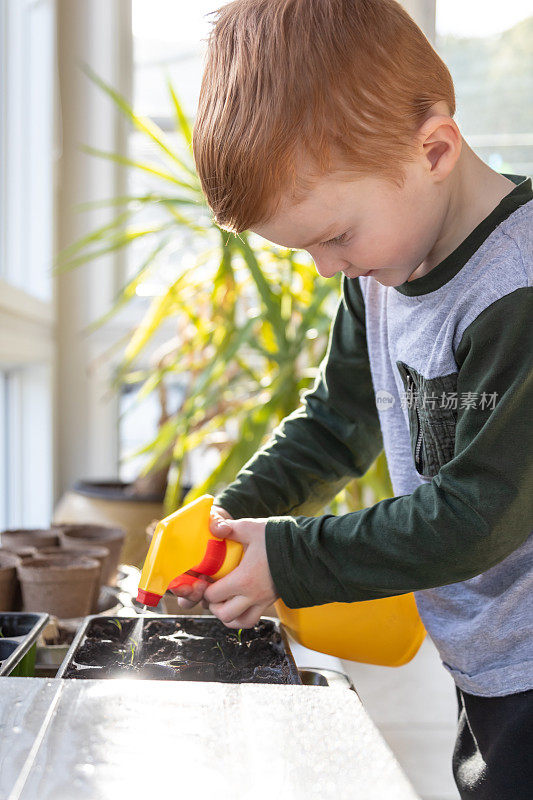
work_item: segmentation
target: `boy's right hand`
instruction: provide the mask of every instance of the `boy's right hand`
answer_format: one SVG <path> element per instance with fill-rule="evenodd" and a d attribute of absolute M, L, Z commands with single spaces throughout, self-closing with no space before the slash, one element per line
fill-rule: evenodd
<path fill-rule="evenodd" d="M 187 609 L 191 608 L 202 600 L 205 591 L 210 584 L 210 579 L 206 576 L 200 576 L 197 582 L 192 586 L 183 586 L 171 591 L 178 597 L 178 603 L 180 608 Z M 210 531 L 214 536 L 219 536 L 218 528 L 224 519 L 234 519 L 226 510 L 218 506 L 212 506 L 209 525 Z"/>

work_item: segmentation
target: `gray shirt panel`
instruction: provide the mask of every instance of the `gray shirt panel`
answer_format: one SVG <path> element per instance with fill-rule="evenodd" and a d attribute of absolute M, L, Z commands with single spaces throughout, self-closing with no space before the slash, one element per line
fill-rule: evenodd
<path fill-rule="evenodd" d="M 533 285 L 533 247 L 532 232 L 533 200 L 517 209 L 494 230 L 458 272 L 440 288 L 422 295 L 406 296 L 392 287 L 384 287 L 371 277 L 359 279 L 365 303 L 367 338 L 371 370 L 386 455 L 395 496 L 410 494 L 420 485 L 431 480 L 420 475 L 415 469 L 410 438 L 408 411 L 402 401 L 405 389 L 396 363 L 400 360 L 429 380 L 458 371 L 455 353 L 465 330 L 491 304 L 519 288 Z M 532 597 L 533 535 L 523 545 L 491 570 L 466 581 L 416 593 L 417 604 L 423 621 L 443 660 L 459 687 L 472 694 L 491 696 L 505 695 L 533 688 L 533 604 Z"/>

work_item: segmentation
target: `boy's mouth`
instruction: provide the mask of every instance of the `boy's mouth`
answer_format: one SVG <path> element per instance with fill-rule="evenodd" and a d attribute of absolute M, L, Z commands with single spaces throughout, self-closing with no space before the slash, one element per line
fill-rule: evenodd
<path fill-rule="evenodd" d="M 349 271 L 344 271 L 343 269 L 344 274 L 349 278 L 353 278 L 370 276 L 374 271 L 375 270 L 368 270 L 367 272 L 363 273 L 359 273 L 353 274 L 351 270 Z"/>

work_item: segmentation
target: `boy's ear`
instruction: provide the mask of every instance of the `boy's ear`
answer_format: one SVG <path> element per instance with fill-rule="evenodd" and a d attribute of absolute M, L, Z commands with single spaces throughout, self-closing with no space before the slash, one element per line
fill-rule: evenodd
<path fill-rule="evenodd" d="M 431 116 L 423 122 L 418 131 L 418 140 L 424 164 L 434 179 L 443 180 L 451 173 L 460 155 L 462 146 L 462 137 L 455 121 L 449 116 L 442 114 L 436 114 Z"/>

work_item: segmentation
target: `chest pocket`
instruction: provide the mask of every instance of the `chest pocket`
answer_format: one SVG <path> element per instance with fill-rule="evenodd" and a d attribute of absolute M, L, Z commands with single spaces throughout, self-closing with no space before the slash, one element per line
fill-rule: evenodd
<path fill-rule="evenodd" d="M 403 382 L 405 393 L 402 399 L 408 411 L 411 447 L 416 470 L 422 477 L 433 478 L 441 467 L 453 458 L 454 453 L 457 418 L 457 372 L 428 379 L 403 362 L 397 360 L 396 364 Z"/>

